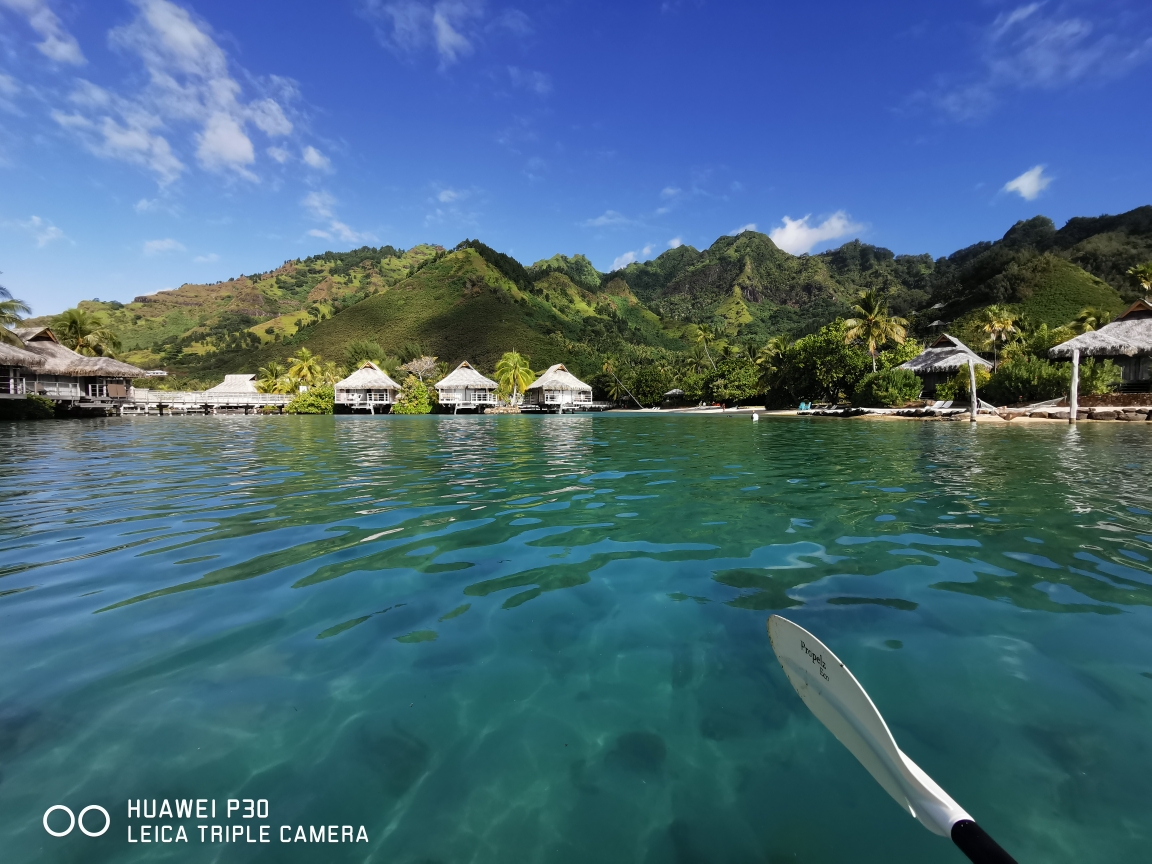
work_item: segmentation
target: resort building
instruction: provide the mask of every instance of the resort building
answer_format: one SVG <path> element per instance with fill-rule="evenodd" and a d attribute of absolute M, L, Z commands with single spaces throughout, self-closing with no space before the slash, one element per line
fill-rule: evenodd
<path fill-rule="evenodd" d="M 26 385 L 27 377 L 31 370 L 37 369 L 43 366 L 44 362 L 40 356 L 13 345 L 0 341 L 0 396 L 23 396 L 26 392 Z"/>
<path fill-rule="evenodd" d="M 1050 349 L 1048 357 L 1058 360 L 1072 360 L 1074 350 L 1078 350 L 1080 356 L 1111 360 L 1122 370 L 1121 392 L 1144 392 L 1152 390 L 1152 303 L 1146 300 L 1138 300 L 1114 321 L 1094 331 L 1086 332 Z"/>
<path fill-rule="evenodd" d="M 365 361 L 361 367 L 335 385 L 335 406 L 343 406 L 352 410 L 367 410 L 371 413 L 387 408 L 395 402 L 402 387 L 371 361 Z"/>
<path fill-rule="evenodd" d="M 496 382 L 480 374 L 466 361 L 435 385 L 438 401 L 442 406 L 454 408 L 454 413 L 460 409 L 477 409 L 497 404 L 496 390 L 498 386 Z"/>
<path fill-rule="evenodd" d="M 897 367 L 915 372 L 923 382 L 923 393 L 929 395 L 934 393 L 938 385 L 954 377 L 958 371 L 967 368 L 970 359 L 974 365 L 990 369 L 992 364 L 977 354 L 956 338 L 944 333 L 929 345 L 921 354 Z"/>
<path fill-rule="evenodd" d="M 6 370 L 0 392 L 10 396 L 20 396 L 33 393 L 80 407 L 105 407 L 120 404 L 128 398 L 132 378 L 143 376 L 143 369 L 106 357 L 82 355 L 62 345 L 49 328 L 19 328 L 14 331 L 22 343 L 22 348 L 5 346 L 0 358 L 0 370 Z M 24 355 L 32 355 L 36 360 L 28 360 Z"/>
<path fill-rule="evenodd" d="M 562 412 L 565 408 L 574 409 L 591 407 L 592 401 L 592 390 L 591 386 L 579 380 L 567 370 L 563 364 L 554 364 L 526 389 L 524 396 L 524 404 L 537 406 L 542 409 L 554 409 Z"/>
<path fill-rule="evenodd" d="M 222 383 L 204 391 L 208 394 L 217 394 L 242 395 L 255 394 L 259 392 L 256 383 L 256 376 L 252 374 L 227 374 Z"/>

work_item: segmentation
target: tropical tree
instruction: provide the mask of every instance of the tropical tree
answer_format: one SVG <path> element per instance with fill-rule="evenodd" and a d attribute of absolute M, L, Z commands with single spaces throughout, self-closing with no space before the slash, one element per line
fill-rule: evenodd
<path fill-rule="evenodd" d="M 393 414 L 429 414 L 432 409 L 432 400 L 427 386 L 413 375 L 409 375 L 403 384 L 396 402 L 391 409 Z"/>
<path fill-rule="evenodd" d="M 16 345 L 22 344 L 17 336 L 8 328 L 15 327 L 22 319 L 22 315 L 30 314 L 32 309 L 23 301 L 13 298 L 8 290 L 0 285 L 0 342 L 5 342 Z"/>
<path fill-rule="evenodd" d="M 319 378 L 321 383 L 329 385 L 334 385 L 345 377 L 345 369 L 333 361 L 327 361 L 322 365 Z"/>
<path fill-rule="evenodd" d="M 421 382 L 436 371 L 437 367 L 437 357 L 433 356 L 422 355 L 414 358 L 403 364 L 400 368 L 415 375 Z"/>
<path fill-rule="evenodd" d="M 1016 331 L 1014 315 L 1007 309 L 998 305 L 992 305 L 983 310 L 979 319 L 981 330 L 987 335 L 986 343 L 992 347 L 994 355 L 993 368 L 997 367 L 998 361 L 997 342 L 1004 342 Z"/>
<path fill-rule="evenodd" d="M 62 344 L 78 353 L 90 356 L 112 356 L 120 347 L 119 338 L 108 328 L 106 320 L 101 313 L 91 313 L 78 307 L 66 310 L 54 319 L 52 326 L 53 331 Z"/>
<path fill-rule="evenodd" d="M 322 361 L 319 355 L 315 355 L 308 348 L 300 348 L 295 357 L 289 358 L 288 376 L 300 385 L 312 386 L 319 382 L 322 372 Z"/>
<path fill-rule="evenodd" d="M 876 372 L 876 359 L 880 346 L 888 342 L 892 342 L 898 345 L 904 343 L 908 321 L 902 318 L 890 315 L 887 304 L 873 289 L 861 293 L 857 304 L 853 306 L 852 310 L 856 317 L 848 319 L 844 322 L 846 327 L 845 338 L 847 342 L 864 342 L 872 361 L 872 371 Z"/>
<path fill-rule="evenodd" d="M 503 354 L 496 366 L 495 373 L 501 395 L 510 397 L 511 404 L 517 404 L 521 393 L 531 384 L 535 376 L 528 363 L 528 359 L 514 350 Z"/>
<path fill-rule="evenodd" d="M 290 386 L 285 367 L 276 361 L 270 361 L 266 366 L 258 369 L 257 378 L 257 389 L 263 393 L 282 393 L 289 392 Z"/>
<path fill-rule="evenodd" d="M 708 325 L 698 325 L 695 333 L 694 340 L 697 344 L 703 348 L 705 355 L 713 370 L 716 371 L 716 365 L 709 350 L 709 346 L 713 344 L 717 340 L 717 335 L 714 329 Z"/>
<path fill-rule="evenodd" d="M 368 340 L 359 339 L 348 342 L 344 349 L 345 360 L 349 367 L 358 368 L 366 361 L 372 362 L 379 366 L 381 361 L 386 357 L 386 353 L 377 342 Z"/>
<path fill-rule="evenodd" d="M 1069 326 L 1075 333 L 1083 333 L 1097 330 L 1111 322 L 1112 318 L 1111 312 L 1094 307 L 1087 307 L 1081 311 Z"/>
<path fill-rule="evenodd" d="M 1129 268 L 1126 272 L 1128 276 L 1141 286 L 1146 291 L 1152 291 L 1152 261 Z"/>

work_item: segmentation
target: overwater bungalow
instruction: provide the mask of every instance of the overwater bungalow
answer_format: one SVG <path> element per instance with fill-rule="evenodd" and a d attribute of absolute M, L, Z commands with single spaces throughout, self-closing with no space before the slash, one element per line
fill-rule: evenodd
<path fill-rule="evenodd" d="M 966 369 L 970 358 L 974 365 L 990 369 L 993 364 L 978 355 L 959 340 L 944 332 L 932 342 L 921 354 L 897 367 L 915 372 L 923 382 L 923 394 L 933 394 L 938 385 L 952 378 L 960 369 Z"/>
<path fill-rule="evenodd" d="M 19 397 L 25 395 L 25 384 L 27 371 L 43 367 L 44 360 L 38 355 L 16 346 L 0 341 L 0 396 Z"/>
<path fill-rule="evenodd" d="M 1078 351 L 1080 356 L 1111 360 L 1122 370 L 1121 392 L 1146 392 L 1152 390 L 1152 303 L 1146 300 L 1138 300 L 1114 321 L 1096 330 L 1079 335 L 1050 349 L 1048 357 L 1058 360 L 1072 360 L 1074 351 Z"/>
<path fill-rule="evenodd" d="M 142 377 L 145 372 L 137 367 L 108 357 L 82 355 L 62 345 L 49 328 L 16 328 L 15 332 L 22 342 L 22 348 L 6 347 L 5 359 L 0 359 L 0 366 L 9 369 L 5 388 L 7 395 L 17 396 L 32 393 L 42 395 L 57 401 L 81 407 L 105 407 L 120 404 L 128 398 L 132 378 Z M 26 361 L 24 354 L 34 355 L 39 362 Z"/>
<path fill-rule="evenodd" d="M 562 411 L 566 408 L 573 410 L 590 407 L 592 403 L 592 387 L 581 381 L 569 372 L 563 364 L 555 364 L 542 373 L 525 391 L 523 404 L 536 406 L 542 409 Z"/>
<path fill-rule="evenodd" d="M 361 367 L 335 385 L 335 404 L 353 410 L 367 410 L 371 413 L 389 408 L 397 399 L 401 386 L 371 361 L 364 361 Z"/>
<path fill-rule="evenodd" d="M 484 407 L 497 405 L 496 391 L 498 387 L 496 382 L 480 374 L 466 361 L 459 364 L 457 368 L 435 385 L 438 401 L 442 406 L 454 408 L 454 413 L 461 409 L 470 409 L 478 411 Z"/>
<path fill-rule="evenodd" d="M 255 394 L 259 392 L 256 383 L 256 376 L 252 374 L 226 374 L 223 382 L 204 391 L 209 394 L 225 394 L 238 395 Z"/>

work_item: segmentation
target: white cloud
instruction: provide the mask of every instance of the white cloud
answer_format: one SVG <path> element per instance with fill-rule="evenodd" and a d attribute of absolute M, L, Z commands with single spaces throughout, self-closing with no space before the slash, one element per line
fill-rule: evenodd
<path fill-rule="evenodd" d="M 4 73 L 0 72 L 0 97 L 13 98 L 19 93 L 21 88 L 19 82 L 14 78 Z"/>
<path fill-rule="evenodd" d="M 613 271 L 621 269 L 625 267 L 629 264 L 635 262 L 637 258 L 637 253 L 634 251 L 629 251 L 614 259 L 612 266 Z"/>
<path fill-rule="evenodd" d="M 1121 76 L 1152 57 L 1152 38 L 1128 35 L 1122 22 L 1111 22 L 1103 18 L 1094 21 L 1083 17 L 1066 17 L 1062 7 L 1047 10 L 1044 3 L 1030 3 L 999 14 L 981 35 L 981 68 L 967 79 L 937 88 L 934 92 L 916 94 L 914 100 L 928 98 L 953 119 L 964 121 L 982 117 L 994 108 L 1003 92 L 1015 90 L 1058 89 L 1093 80 L 1102 81 Z"/>
<path fill-rule="evenodd" d="M 196 256 L 193 260 L 198 263 L 212 263 L 219 260 L 219 256 L 215 253 L 209 253 Z"/>
<path fill-rule="evenodd" d="M 35 240 L 38 248 L 42 248 L 56 240 L 65 239 L 64 233 L 50 221 L 33 214 L 29 219 L 5 224 L 9 226 L 19 228 L 32 236 Z"/>
<path fill-rule="evenodd" d="M 211 170 L 230 168 L 250 176 L 245 168 L 255 161 L 254 147 L 251 140 L 235 117 L 219 111 L 209 118 L 198 138 L 197 157 L 202 165 Z"/>
<path fill-rule="evenodd" d="M 603 227 L 620 226 L 633 224 L 633 220 L 628 218 L 614 210 L 608 210 L 600 216 L 586 220 L 583 224 L 587 227 Z"/>
<path fill-rule="evenodd" d="M 729 232 L 729 236 L 735 236 L 748 231 L 757 231 L 757 223 L 748 223 Z M 788 221 L 786 216 L 784 221 Z"/>
<path fill-rule="evenodd" d="M 356 231 L 335 217 L 336 199 L 327 191 L 314 191 L 309 193 L 302 199 L 301 204 L 315 220 L 328 223 L 324 228 L 313 228 L 308 231 L 307 235 L 328 239 L 337 239 L 349 243 L 362 243 L 366 241 L 376 241 L 372 233 Z"/>
<path fill-rule="evenodd" d="M 148 241 L 143 244 L 143 252 L 145 255 L 152 256 L 164 253 L 185 251 L 186 247 L 177 240 L 170 238 L 161 239 Z"/>
<path fill-rule="evenodd" d="M 362 8 L 365 15 L 379 24 L 377 32 L 382 42 L 388 47 L 400 53 L 412 54 L 430 47 L 437 52 L 443 70 L 474 51 L 474 43 L 480 36 L 475 24 L 482 16 L 482 4 L 476 0 L 438 0 L 432 3 L 425 0 L 400 0 L 396 2 L 382 2 L 378 0 L 362 0 Z M 511 29 L 526 26 L 526 17 L 510 18 L 501 19 Z"/>
<path fill-rule="evenodd" d="M 331 166 L 330 159 L 313 146 L 306 146 L 302 153 L 302 160 L 309 166 L 317 170 L 326 171 L 330 170 Z"/>
<path fill-rule="evenodd" d="M 467 197 L 469 193 L 464 190 L 459 190 L 449 187 L 442 189 L 437 195 L 435 199 L 442 203 L 449 203 L 461 200 Z"/>
<path fill-rule="evenodd" d="M 674 249 L 680 247 L 683 243 L 682 238 L 678 236 L 669 240 L 667 245 L 670 249 Z"/>
<path fill-rule="evenodd" d="M 853 222 L 847 213 L 842 210 L 831 215 L 818 225 L 810 225 L 810 214 L 798 220 L 794 220 L 787 216 L 783 217 L 783 226 L 775 228 L 768 235 L 780 249 L 793 254 L 808 253 L 816 244 L 863 230 L 864 225 Z"/>
<path fill-rule="evenodd" d="M 268 155 L 278 163 L 283 164 L 291 159 L 291 154 L 286 149 L 273 146 L 266 149 Z"/>
<path fill-rule="evenodd" d="M 542 96 L 550 92 L 552 88 L 551 78 L 546 73 L 509 66 L 508 70 L 512 84 L 516 87 L 530 91 Z"/>
<path fill-rule="evenodd" d="M 35 45 L 39 51 L 53 61 L 75 65 L 83 65 L 86 60 L 76 39 L 65 29 L 61 20 L 48 6 L 46 0 L 0 0 L 0 7 L 4 7 L 25 18 L 30 26 L 43 40 Z"/>
<path fill-rule="evenodd" d="M 652 253 L 654 249 L 654 244 L 646 244 L 641 250 L 639 254 L 644 258 L 648 258 Z"/>
<path fill-rule="evenodd" d="M 1036 199 L 1052 182 L 1052 178 L 1044 175 L 1044 165 L 1037 165 L 1005 184 L 1001 191 L 1006 192 L 1014 192 L 1020 195 L 1024 200 L 1031 201 Z"/>
<path fill-rule="evenodd" d="M 668 186 L 663 189 L 660 194 L 662 198 L 667 200 L 675 198 L 681 194 L 682 190 L 679 188 Z"/>
<path fill-rule="evenodd" d="M 255 180 L 256 148 L 251 135 L 260 133 L 272 139 L 292 134 L 294 127 L 284 107 L 299 96 L 292 81 L 272 76 L 261 80 L 239 69 L 239 76 L 233 74 L 229 57 L 215 39 L 208 25 L 184 8 L 166 0 L 135 0 L 136 15 L 126 24 L 109 32 L 111 46 L 141 64 L 145 73 L 143 86 L 117 92 L 78 78 L 69 97 L 70 110 L 58 109 L 51 114 L 60 126 L 78 136 L 91 151 L 103 157 L 121 160 L 147 168 L 162 186 L 172 183 L 187 170 L 185 159 L 192 156 L 204 170 Z M 258 91 L 251 99 L 245 95 L 245 88 Z M 267 148 L 283 154 L 282 148 Z"/>

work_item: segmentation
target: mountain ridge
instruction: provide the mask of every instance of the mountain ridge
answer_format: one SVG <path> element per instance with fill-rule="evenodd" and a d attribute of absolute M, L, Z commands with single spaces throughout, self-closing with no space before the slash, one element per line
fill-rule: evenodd
<path fill-rule="evenodd" d="M 403 341 L 427 343 L 440 356 L 484 362 L 497 355 L 504 339 L 532 346 L 540 361 L 565 359 L 553 346 L 595 358 L 607 342 L 624 341 L 636 350 L 684 352 L 690 348 L 693 325 L 710 324 L 727 339 L 761 343 L 772 335 L 810 333 L 834 318 L 846 316 L 860 290 L 882 292 L 894 313 L 910 318 L 913 332 L 927 333 L 939 319 L 962 331 L 980 308 L 995 303 L 1014 305 L 1037 321 L 1056 325 L 1090 304 L 1114 312 L 1141 293 L 1126 275 L 1127 269 L 1152 258 L 1152 205 L 1121 214 L 1072 218 L 1060 229 L 1044 215 L 1018 221 L 999 240 L 978 242 L 946 256 L 902 255 L 855 239 L 815 255 L 790 255 L 764 234 L 752 231 L 721 236 L 703 251 L 685 244 L 604 274 L 586 256 L 558 254 L 527 266 L 477 240 L 464 240 L 453 249 L 425 244 L 410 248 L 368 247 L 290 260 L 269 271 L 143 295 L 128 304 L 85 300 L 81 307 L 104 313 L 122 342 L 125 360 L 180 372 L 213 372 L 288 356 L 301 345 L 338 354 L 338 334 L 378 341 L 392 351 Z M 486 337 L 473 336 L 481 321 Z M 48 315 L 28 323 L 49 324 Z"/>

